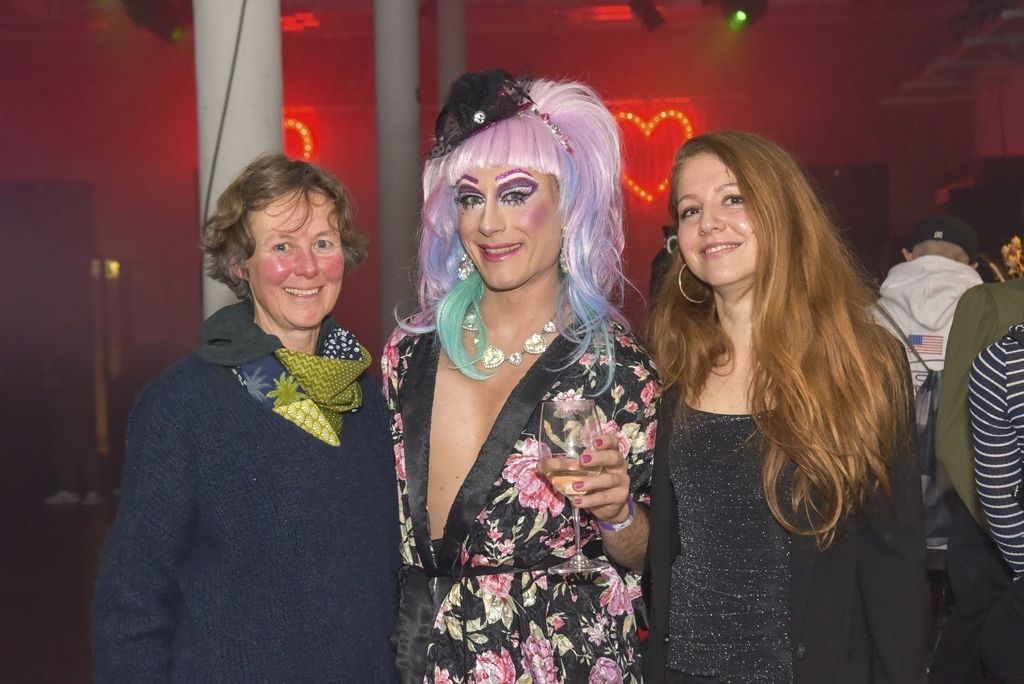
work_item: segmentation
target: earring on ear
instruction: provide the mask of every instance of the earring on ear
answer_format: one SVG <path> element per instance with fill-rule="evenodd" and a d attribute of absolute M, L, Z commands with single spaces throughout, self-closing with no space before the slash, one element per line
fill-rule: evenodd
<path fill-rule="evenodd" d="M 475 265 L 467 254 L 464 254 L 458 265 L 457 276 L 460 281 L 466 281 L 475 270 Z"/>
<path fill-rule="evenodd" d="M 683 273 L 687 270 L 687 265 L 684 260 L 677 279 L 679 289 L 683 297 L 688 301 L 694 304 L 700 304 L 704 302 L 709 298 L 710 294 L 706 295 L 704 299 L 696 300 L 690 297 L 685 291 L 683 285 Z"/>
<path fill-rule="evenodd" d="M 559 256 L 559 270 L 562 275 L 569 275 L 569 266 L 566 259 L 564 251 L 562 251 Z"/>

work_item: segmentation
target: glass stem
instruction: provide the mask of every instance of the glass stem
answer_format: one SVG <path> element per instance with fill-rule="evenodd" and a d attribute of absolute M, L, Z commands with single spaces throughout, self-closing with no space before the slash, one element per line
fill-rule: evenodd
<path fill-rule="evenodd" d="M 576 557 L 580 557 L 584 555 L 582 553 L 581 542 L 579 511 L 575 505 L 570 504 L 572 506 L 573 514 L 573 519 L 576 551 L 574 555 Z"/>

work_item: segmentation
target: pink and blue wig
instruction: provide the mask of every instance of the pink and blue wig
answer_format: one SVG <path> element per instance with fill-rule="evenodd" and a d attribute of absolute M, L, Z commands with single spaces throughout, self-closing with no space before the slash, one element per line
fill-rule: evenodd
<path fill-rule="evenodd" d="M 462 342 L 462 323 L 467 313 L 477 313 L 485 285 L 475 270 L 465 282 L 458 279 L 458 265 L 466 253 L 459 236 L 455 184 L 459 178 L 480 169 L 515 165 L 555 177 L 559 188 L 559 213 L 563 222 L 562 253 L 569 272 L 564 274 L 556 306 L 556 323 L 560 333 L 575 344 L 574 362 L 590 351 L 598 358 L 606 355 L 611 369 L 615 368 L 611 328 L 614 323 L 629 328 L 619 309 L 623 294 L 622 252 L 624 244 L 621 183 L 621 142 L 617 123 L 594 91 L 581 83 L 537 80 L 529 88 L 529 96 L 569 140 L 572 155 L 548 125 L 529 109 L 477 132 L 450 153 L 426 162 L 423 177 L 424 198 L 419 251 L 419 310 L 404 327 L 411 332 L 426 332 L 436 329 L 447 355 L 466 376 L 479 380 L 490 376 L 475 367 L 489 343 L 485 325 L 477 333 L 480 342 L 475 355 L 468 354 Z M 610 372 L 603 389 L 611 383 Z"/>

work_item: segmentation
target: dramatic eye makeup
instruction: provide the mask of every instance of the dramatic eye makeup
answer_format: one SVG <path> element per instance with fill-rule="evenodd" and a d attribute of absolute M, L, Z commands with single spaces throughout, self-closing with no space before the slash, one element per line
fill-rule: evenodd
<path fill-rule="evenodd" d="M 498 201 L 507 206 L 521 206 L 538 190 L 539 185 L 530 172 L 521 168 L 512 168 L 497 175 L 493 180 L 497 185 L 495 192 Z M 467 174 L 461 177 L 456 184 L 456 191 L 455 202 L 461 209 L 466 210 L 479 206 L 485 202 L 485 194 L 479 187 L 479 180 Z"/>
<path fill-rule="evenodd" d="M 495 176 L 495 182 L 498 183 L 497 194 L 502 203 L 513 206 L 520 206 L 532 195 L 537 191 L 539 184 L 528 171 L 518 168 L 514 168 Z"/>
<path fill-rule="evenodd" d="M 482 203 L 483 201 L 483 196 L 478 187 L 479 180 L 469 175 L 464 175 L 456 184 L 456 192 L 455 201 L 458 206 L 465 210 Z"/>
<path fill-rule="evenodd" d="M 502 184 L 497 191 L 501 202 L 509 205 L 518 206 L 522 205 L 539 187 L 537 183 L 531 179 L 521 178 L 516 178 Z"/>

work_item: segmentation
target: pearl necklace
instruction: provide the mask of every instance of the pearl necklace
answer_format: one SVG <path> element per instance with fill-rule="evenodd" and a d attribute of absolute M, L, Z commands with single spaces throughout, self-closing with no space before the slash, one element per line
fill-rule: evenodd
<path fill-rule="evenodd" d="M 503 351 L 492 345 L 485 351 L 481 362 L 484 368 L 490 370 L 498 367 L 506 361 L 515 366 L 519 366 L 523 359 L 523 352 L 533 355 L 541 355 L 548 347 L 548 343 L 543 333 L 555 333 L 557 329 L 553 320 L 549 320 L 544 325 L 541 332 L 536 332 L 529 336 L 524 343 L 522 352 L 517 351 L 508 355 Z M 470 313 L 464 319 L 462 326 L 464 330 L 475 332 L 479 330 L 479 323 L 477 317 Z M 474 336 L 473 344 L 479 347 L 479 339 Z"/>

